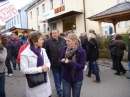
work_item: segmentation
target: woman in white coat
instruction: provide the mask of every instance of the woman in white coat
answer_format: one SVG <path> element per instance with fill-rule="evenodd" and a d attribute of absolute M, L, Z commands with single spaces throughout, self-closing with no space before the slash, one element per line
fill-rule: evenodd
<path fill-rule="evenodd" d="M 25 74 L 35 74 L 44 72 L 46 80 L 46 83 L 44 83 L 40 85 L 33 88 L 30 88 L 28 85 L 27 80 L 26 83 L 26 97 L 51 97 L 52 92 L 50 82 L 49 76 L 47 72 L 50 68 L 50 62 L 45 51 L 45 49 L 41 48 L 42 44 L 43 44 L 43 40 L 42 35 L 40 32 L 36 31 L 29 33 L 28 39 L 30 44 L 31 45 L 28 45 L 24 51 L 20 54 L 20 59 L 21 71 Z"/>

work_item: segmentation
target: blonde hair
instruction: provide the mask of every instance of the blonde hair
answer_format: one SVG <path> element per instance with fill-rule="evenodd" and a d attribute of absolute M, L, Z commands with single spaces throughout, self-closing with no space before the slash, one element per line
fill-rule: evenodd
<path fill-rule="evenodd" d="M 96 37 L 93 33 L 89 33 L 88 38 L 88 40 L 93 39 L 97 38 Z"/>
<path fill-rule="evenodd" d="M 76 42 L 77 45 L 81 44 L 80 43 L 80 39 L 77 37 L 78 36 L 73 33 L 69 34 L 65 37 L 67 37 L 71 39 L 71 40 Z"/>

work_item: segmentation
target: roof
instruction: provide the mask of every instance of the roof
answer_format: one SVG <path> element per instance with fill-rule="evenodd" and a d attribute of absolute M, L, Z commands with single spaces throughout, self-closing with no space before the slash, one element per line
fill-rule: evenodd
<path fill-rule="evenodd" d="M 116 13 L 126 11 L 130 11 L 130 2 L 128 0 L 127 2 L 121 3 L 114 6 L 104 11 L 90 17 L 87 18 L 89 19 L 93 18 L 107 15 Z"/>
<path fill-rule="evenodd" d="M 5 33 L 10 32 L 17 29 L 26 30 L 30 30 L 34 31 L 36 30 L 30 29 L 18 28 L 17 28 L 14 26 L 10 28 L 0 33 L 0 34 L 4 34 Z"/>
<path fill-rule="evenodd" d="M 31 2 L 30 6 L 24 11 L 26 11 L 34 5 L 39 2 L 43 0 L 36 0 L 38 1 L 34 0 L 35 1 Z"/>

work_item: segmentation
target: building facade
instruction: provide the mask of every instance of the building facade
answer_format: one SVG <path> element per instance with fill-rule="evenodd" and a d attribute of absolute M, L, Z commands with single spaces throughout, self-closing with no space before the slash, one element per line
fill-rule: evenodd
<path fill-rule="evenodd" d="M 44 33 L 51 32 L 51 31 L 53 28 L 57 28 L 61 33 L 70 30 L 72 30 L 78 35 L 83 32 L 88 32 L 90 28 L 91 29 L 94 29 L 97 34 L 99 34 L 99 29 L 98 22 L 88 20 L 87 18 L 91 16 L 107 9 L 119 3 L 127 1 L 130 1 L 130 0 L 91 0 L 37 0 L 26 10 L 28 19 L 28 29 L 32 29 L 39 30 Z M 117 24 L 117 33 L 125 33 L 130 25 L 130 22 L 126 21 L 125 22 L 121 22 Z M 102 23 L 103 28 L 106 24 L 107 26 L 110 24 L 106 23 Z"/>

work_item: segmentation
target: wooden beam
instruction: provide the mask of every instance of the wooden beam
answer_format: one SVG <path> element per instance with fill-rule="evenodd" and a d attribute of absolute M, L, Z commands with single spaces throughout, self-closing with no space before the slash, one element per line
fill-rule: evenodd
<path fill-rule="evenodd" d="M 103 36 L 102 28 L 101 25 L 102 21 L 98 21 L 99 28 L 100 34 L 100 36 Z"/>

